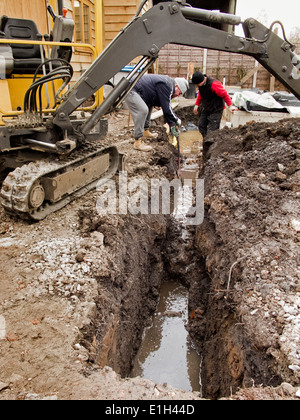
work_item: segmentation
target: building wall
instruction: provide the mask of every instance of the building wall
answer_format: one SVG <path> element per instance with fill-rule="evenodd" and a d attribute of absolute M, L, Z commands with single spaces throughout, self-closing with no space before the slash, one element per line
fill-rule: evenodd
<path fill-rule="evenodd" d="M 21 18 L 34 20 L 37 24 L 40 32 L 42 34 L 48 33 L 48 19 L 47 12 L 45 6 L 45 0 L 0 0 L 0 16 L 5 15 L 9 17 Z"/>
<path fill-rule="evenodd" d="M 102 30 L 103 48 L 107 46 L 129 22 L 134 17 L 141 2 L 141 0 L 102 0 L 102 16 L 103 26 Z M 72 60 L 72 64 L 74 69 L 74 81 L 86 70 L 93 60 L 93 58 L 90 53 L 79 48 L 75 49 L 75 54 Z M 95 10 L 97 0 L 84 0 L 90 7 L 91 37 L 91 43 L 94 47 L 96 45 Z M 74 0 L 65 0 L 65 4 L 70 3 L 68 8 L 74 20 Z M 152 3 L 150 0 L 147 5 L 147 8 L 151 7 Z"/>
<path fill-rule="evenodd" d="M 106 47 L 118 34 L 123 27 L 132 19 L 136 12 L 140 3 L 140 0 L 103 0 L 103 4 L 104 36 L 104 47 Z"/>
<path fill-rule="evenodd" d="M 89 42 L 94 48 L 96 45 L 96 20 L 95 16 L 96 2 L 102 2 L 102 9 L 103 13 L 102 17 L 103 25 L 102 31 L 103 47 L 106 47 L 120 31 L 134 16 L 142 0 L 78 0 L 88 6 L 89 16 Z M 39 30 L 41 34 L 49 33 L 52 23 L 52 19 L 46 10 L 46 6 L 50 4 L 52 5 L 56 13 L 58 13 L 57 0 L 0 0 L 0 16 L 4 14 L 13 17 L 30 19 L 36 22 Z M 77 47 L 73 49 L 72 64 L 74 71 L 73 81 L 74 83 L 89 66 L 95 58 L 90 50 L 82 47 Z M 67 17 L 71 18 L 75 21 L 75 0 L 64 0 L 64 7 L 68 10 Z M 77 39 L 76 30 L 73 38 L 74 42 L 81 42 Z M 152 2 L 148 1 L 147 8 L 151 7 Z"/>
<path fill-rule="evenodd" d="M 88 68 L 95 58 L 91 50 L 82 47 L 78 47 L 73 49 L 72 64 L 74 70 L 74 74 L 72 82 L 76 82 L 83 72 Z M 89 29 L 90 39 L 88 43 L 95 47 L 95 0 L 84 0 L 85 4 L 89 6 Z M 64 5 L 68 10 L 68 17 L 72 17 L 75 22 L 75 13 L 74 0 L 64 0 Z M 76 38 L 76 30 L 73 40 L 76 42 L 80 42 L 82 40 Z"/>

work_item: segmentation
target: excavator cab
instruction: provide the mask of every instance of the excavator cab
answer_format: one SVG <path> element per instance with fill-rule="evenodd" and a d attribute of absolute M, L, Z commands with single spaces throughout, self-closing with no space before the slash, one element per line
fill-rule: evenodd
<path fill-rule="evenodd" d="M 51 34 L 42 35 L 39 31 L 37 24 L 33 20 L 10 17 L 4 15 L 0 17 L 0 40 L 11 40 L 11 42 L 4 43 L 0 43 L 0 94 L 2 99 L 0 109 L 0 117 L 15 115 L 26 110 L 26 105 L 24 99 L 28 90 L 33 83 L 55 70 L 70 62 L 72 55 L 72 48 L 70 45 L 66 46 L 57 45 L 51 46 L 51 43 L 72 42 L 74 27 L 74 23 L 72 19 L 68 19 L 62 16 L 56 16 L 50 6 L 48 7 L 54 22 Z M 50 109 L 56 107 L 58 101 L 56 95 L 63 83 L 63 76 L 60 80 L 56 79 L 52 81 L 52 86 L 45 85 L 45 89 L 41 94 L 41 101 L 43 104 L 43 108 Z M 0 121 L 0 126 L 4 123 Z"/>
<path fill-rule="evenodd" d="M 36 70 L 42 61 L 40 48 L 39 45 L 33 44 L 15 44 L 11 43 L 9 47 L 11 50 L 11 54 L 13 61 L 13 68 L 9 75 L 16 74 L 34 74 Z M 31 20 L 24 19 L 12 18 L 2 15 L 0 23 L 0 34 L 1 38 L 23 40 L 27 42 L 31 40 L 37 41 L 42 40 L 42 36 L 39 32 L 36 23 Z"/>
<path fill-rule="evenodd" d="M 102 143 L 89 144 L 102 138 L 107 134 L 107 121 L 103 120 L 88 138 L 86 144 L 82 144 L 65 130 L 51 124 L 52 116 L 66 97 L 73 74 L 73 68 L 70 64 L 73 48 L 87 49 L 96 58 L 96 49 L 90 44 L 72 43 L 74 28 L 74 21 L 66 17 L 66 10 L 62 10 L 63 15 L 56 15 L 50 5 L 46 7 L 53 20 L 51 34 L 41 35 L 34 20 L 15 18 L 4 15 L 0 17 L 0 179 L 1 186 L 0 199 L 2 205 L 8 213 L 35 220 L 40 220 L 96 186 L 99 179 L 105 174 L 114 174 L 119 167 L 119 154 L 115 147 L 103 148 Z M 85 119 L 80 112 L 72 120 L 72 130 L 78 132 Z M 98 103 L 96 99 L 92 104 L 80 108 L 81 111 L 92 111 Z"/>
<path fill-rule="evenodd" d="M 30 41 L 42 41 L 43 37 L 34 21 L 27 19 L 14 18 L 3 15 L 0 19 L 0 37 L 7 39 L 24 41 L 24 44 L 10 44 L 11 53 L 13 61 L 13 74 L 34 74 L 38 67 L 41 74 L 43 72 L 40 66 L 46 57 L 44 46 L 36 44 L 31 44 Z M 51 35 L 44 35 L 45 41 L 60 42 L 72 42 L 74 28 L 74 24 L 73 20 L 54 15 L 53 10 L 50 8 L 54 22 L 53 30 Z M 72 47 L 60 47 L 54 46 L 51 50 L 50 59 L 60 58 L 70 62 L 72 55 Z M 11 75 L 11 65 L 6 65 L 8 70 L 6 74 Z M 0 54 L 2 55 L 3 46 L 0 46 Z"/>

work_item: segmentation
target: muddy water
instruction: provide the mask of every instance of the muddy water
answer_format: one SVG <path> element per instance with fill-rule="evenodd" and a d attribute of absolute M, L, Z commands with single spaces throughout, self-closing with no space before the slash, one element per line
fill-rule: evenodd
<path fill-rule="evenodd" d="M 162 284 L 160 299 L 157 309 L 153 317 L 152 325 L 145 331 L 143 342 L 136 357 L 131 374 L 131 378 L 139 376 L 147 379 L 151 379 L 155 382 L 160 384 L 167 383 L 182 390 L 191 391 L 200 391 L 200 372 L 201 360 L 199 355 L 193 348 L 192 344 L 189 339 L 185 325 L 188 319 L 188 290 L 180 284 L 171 282 L 166 282 Z"/>

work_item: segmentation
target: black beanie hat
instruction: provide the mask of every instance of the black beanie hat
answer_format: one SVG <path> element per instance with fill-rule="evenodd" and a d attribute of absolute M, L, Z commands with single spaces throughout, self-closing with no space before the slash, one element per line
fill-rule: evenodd
<path fill-rule="evenodd" d="M 203 82 L 205 77 L 200 71 L 196 71 L 193 75 L 192 79 L 192 83 L 195 84 L 199 84 Z"/>

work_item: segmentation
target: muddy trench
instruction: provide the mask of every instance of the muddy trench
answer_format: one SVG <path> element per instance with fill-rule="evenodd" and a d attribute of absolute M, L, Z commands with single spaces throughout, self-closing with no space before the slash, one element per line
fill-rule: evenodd
<path fill-rule="evenodd" d="M 272 367 L 272 358 L 254 347 L 245 335 L 243 324 L 236 313 L 234 303 L 229 299 L 224 299 L 224 294 L 215 292 L 206 268 L 206 258 L 200 257 L 195 238 L 197 232 L 193 232 L 190 239 L 182 240 L 180 229 L 169 219 L 151 217 L 137 221 L 129 220 L 115 221 L 115 234 L 118 238 L 115 257 L 111 264 L 112 271 L 105 276 L 94 274 L 99 286 L 99 297 L 97 303 L 97 314 L 92 324 L 83 334 L 82 345 L 89 349 L 89 361 L 91 365 L 109 366 L 124 378 L 130 377 L 135 357 L 142 343 L 144 329 L 152 325 L 152 317 L 159 301 L 161 285 L 165 282 L 179 283 L 188 289 L 188 321 L 186 325 L 193 346 L 202 358 L 201 379 L 201 398 L 217 398 L 233 395 L 239 388 L 251 387 L 255 384 L 264 384 L 268 386 L 281 385 L 282 379 L 274 374 Z M 101 225 L 96 228 L 98 232 L 106 234 Z M 170 358 L 174 348 L 169 348 Z M 105 227 L 110 222 L 105 221 Z M 178 369 L 175 364 L 172 369 Z"/>
<path fill-rule="evenodd" d="M 171 216 L 157 215 L 113 215 L 100 217 L 94 210 L 83 210 L 80 215 L 82 236 L 98 235 L 109 250 L 109 267 L 104 269 L 100 259 L 93 267 L 93 275 L 98 285 L 95 315 L 90 325 L 83 330 L 81 342 L 88 350 L 90 368 L 109 366 L 124 378 L 129 377 L 146 328 L 150 326 L 159 300 L 161 284 L 166 281 L 178 282 L 188 289 L 188 314 L 186 327 L 194 347 L 201 356 L 201 397 L 214 399 L 232 395 L 241 388 L 250 388 L 256 386 L 275 387 L 286 381 L 295 386 L 298 382 L 298 371 L 289 371 L 287 357 L 281 347 L 280 340 L 285 328 L 284 315 L 268 303 L 275 289 L 286 293 L 300 290 L 297 274 L 298 230 L 290 231 L 283 218 L 298 215 L 295 194 L 299 189 L 297 172 L 299 176 L 299 134 L 292 121 L 289 126 L 258 124 L 233 130 L 225 130 L 221 135 L 208 138 L 204 145 L 204 169 L 200 160 L 199 173 L 205 180 L 205 216 L 202 225 L 184 227 Z M 176 149 L 169 145 L 171 153 L 155 163 L 167 167 L 170 178 L 176 167 Z M 289 210 L 284 205 L 287 199 L 290 204 Z"/>
<path fill-rule="evenodd" d="M 143 217 L 133 220 L 131 216 L 122 220 L 115 218 L 115 236 L 113 245 L 116 251 L 115 258 L 111 263 L 112 271 L 105 276 L 94 274 L 99 286 L 99 298 L 97 302 L 97 314 L 93 322 L 93 327 L 89 327 L 83 333 L 82 344 L 89 349 L 90 363 L 103 367 L 107 365 L 123 377 L 130 377 L 136 355 L 142 343 L 144 330 L 152 325 L 152 317 L 158 305 L 162 285 L 167 284 L 182 285 L 190 292 L 188 300 L 188 316 L 186 328 L 194 337 L 192 319 L 195 321 L 201 312 L 199 306 L 199 298 L 203 292 L 202 288 L 207 283 L 204 260 L 199 259 L 195 251 L 193 234 L 183 240 L 181 230 L 170 217 L 156 216 Z M 192 345 L 200 352 L 202 339 L 198 335 Z M 105 220 L 96 228 L 98 232 L 105 234 L 104 224 L 107 228 L 109 222 Z M 173 349 L 169 348 L 170 357 Z M 172 367 L 176 372 L 176 366 Z M 115 243 L 116 235 L 118 239 Z M 169 314 L 173 317 L 174 313 Z"/>

